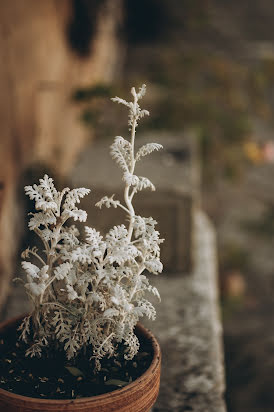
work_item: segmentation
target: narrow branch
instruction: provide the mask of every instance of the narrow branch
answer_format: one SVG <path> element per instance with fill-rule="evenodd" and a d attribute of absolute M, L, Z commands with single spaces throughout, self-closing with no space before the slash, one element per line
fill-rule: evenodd
<path fill-rule="evenodd" d="M 134 97 L 133 110 L 132 108 L 133 114 L 133 120 L 131 130 L 131 162 L 130 173 L 133 174 L 134 172 L 136 160 L 135 159 L 134 151 L 135 139 L 137 120 L 137 107 L 138 97 L 136 93 L 135 88 L 132 88 L 132 93 Z M 133 199 L 132 193 L 134 192 L 134 188 L 130 196 L 129 195 L 129 189 L 130 189 L 129 185 L 126 185 L 124 193 L 125 202 L 130 212 L 130 221 L 128 229 L 128 240 L 131 241 L 131 239 L 133 231 L 133 225 L 134 221 L 135 211 L 132 204 L 132 197 Z"/>
<path fill-rule="evenodd" d="M 52 277 L 45 286 L 45 290 L 49 287 L 56 278 L 55 274 L 53 277 L 52 275 Z"/>
<path fill-rule="evenodd" d="M 137 192 L 137 190 L 138 189 L 134 188 L 129 196 L 129 199 L 131 203 L 132 201 L 132 200 L 134 196 Z"/>
<path fill-rule="evenodd" d="M 102 343 L 99 348 L 97 352 L 101 351 L 101 350 L 107 341 L 111 338 L 113 337 L 111 336 L 115 336 L 114 335 L 113 331 Z"/>
<path fill-rule="evenodd" d="M 43 235 L 41 230 L 39 228 L 35 228 L 34 231 L 41 239 L 45 247 L 47 255 L 49 253 L 50 247 L 49 249 L 49 244 L 43 239 Z"/>
<path fill-rule="evenodd" d="M 129 209 L 125 207 L 125 206 L 120 203 L 120 204 L 117 205 L 124 210 L 129 214 L 130 214 L 130 213 Z"/>
<path fill-rule="evenodd" d="M 130 294 L 129 301 L 131 302 L 136 292 L 137 286 L 137 282 L 138 284 L 137 280 L 143 271 L 144 271 L 145 267 L 146 266 L 142 265 L 136 277 L 136 280 L 135 285 L 132 290 Z"/>
<path fill-rule="evenodd" d="M 76 317 L 78 316 L 74 314 L 74 313 L 64 306 L 56 302 L 46 302 L 41 304 L 42 306 L 47 305 L 52 305 L 60 307 L 70 313 L 74 316 Z"/>
<path fill-rule="evenodd" d="M 46 262 L 36 253 L 32 250 L 30 248 L 29 253 L 30 253 L 38 259 L 43 266 L 47 265 L 46 264 Z"/>

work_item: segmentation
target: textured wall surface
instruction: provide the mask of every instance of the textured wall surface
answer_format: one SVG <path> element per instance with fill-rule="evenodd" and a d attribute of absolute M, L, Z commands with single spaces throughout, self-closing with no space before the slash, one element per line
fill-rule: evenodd
<path fill-rule="evenodd" d="M 0 109 L 1 132 L 0 147 L 0 306 L 7 294 L 10 278 L 14 270 L 13 259 L 20 235 L 20 205 L 16 199 L 17 183 L 25 168 L 35 163 L 49 170 L 55 170 L 57 175 L 66 176 L 79 153 L 86 144 L 89 133 L 79 122 L 80 107 L 73 104 L 71 96 L 75 88 L 89 86 L 99 82 L 108 83 L 116 76 L 121 60 L 121 47 L 118 32 L 121 21 L 122 2 L 119 0 L 114 3 L 110 0 L 106 0 L 95 7 L 95 0 L 88 3 L 95 8 L 89 11 L 93 19 L 94 28 L 89 52 L 81 57 L 69 44 L 67 33 L 70 22 L 77 17 L 73 8 L 73 2 L 69 0 L 50 0 L 39 2 L 35 0 L 15 0 L 11 2 L 0 2 L 0 84 L 1 88 Z"/>

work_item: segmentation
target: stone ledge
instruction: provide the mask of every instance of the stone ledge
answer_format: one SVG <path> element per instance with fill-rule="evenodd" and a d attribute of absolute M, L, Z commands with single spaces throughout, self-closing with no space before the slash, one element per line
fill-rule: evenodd
<path fill-rule="evenodd" d="M 145 322 L 159 340 L 162 350 L 163 362 L 162 366 L 161 387 L 159 397 L 152 412 L 181 412 L 185 411 L 204 412 L 226 412 L 223 396 L 225 387 L 224 382 L 223 352 L 222 343 L 222 328 L 219 314 L 218 299 L 216 246 L 214 230 L 206 216 L 200 211 L 196 211 L 194 218 L 194 238 L 195 250 L 194 271 L 188 276 L 177 275 L 173 276 L 166 274 L 150 280 L 159 288 L 162 299 L 161 304 L 156 304 L 157 318 L 156 322 Z"/>

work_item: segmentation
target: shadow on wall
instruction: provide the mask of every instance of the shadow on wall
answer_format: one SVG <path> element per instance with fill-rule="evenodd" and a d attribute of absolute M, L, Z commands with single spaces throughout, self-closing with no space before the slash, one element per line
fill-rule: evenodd
<path fill-rule="evenodd" d="M 91 50 L 92 40 L 96 31 L 96 27 L 97 17 L 99 9 L 104 1 L 100 0 L 72 0 L 72 11 L 71 18 L 67 26 L 67 39 L 70 46 L 73 51 L 80 57 L 86 57 L 90 54 Z"/>
<path fill-rule="evenodd" d="M 149 43 L 161 39 L 164 35 L 169 25 L 169 7 L 165 1 L 161 0 L 142 0 L 136 1 L 128 0 L 124 0 L 125 14 L 125 31 L 128 43 L 133 45 Z"/>

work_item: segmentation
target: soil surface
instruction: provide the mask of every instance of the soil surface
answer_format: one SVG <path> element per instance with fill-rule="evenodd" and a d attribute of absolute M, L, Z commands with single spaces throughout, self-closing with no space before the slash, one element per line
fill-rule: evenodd
<path fill-rule="evenodd" d="M 150 341 L 144 340 L 139 336 L 140 344 L 140 349 L 138 353 L 131 361 L 124 360 L 122 347 L 117 358 L 105 359 L 101 360 L 101 369 L 98 373 L 94 373 L 92 362 L 87 360 L 92 355 L 87 352 L 86 356 L 80 353 L 76 358 L 68 361 L 63 352 L 55 352 L 45 351 L 41 358 L 35 358 L 25 357 L 25 352 L 27 348 L 26 344 L 18 340 L 18 332 L 12 329 L 5 334 L 0 336 L 0 387 L 14 393 L 35 398 L 54 399 L 72 399 L 100 395 L 123 387 L 135 380 L 147 370 L 151 363 L 153 356 L 152 347 Z"/>

